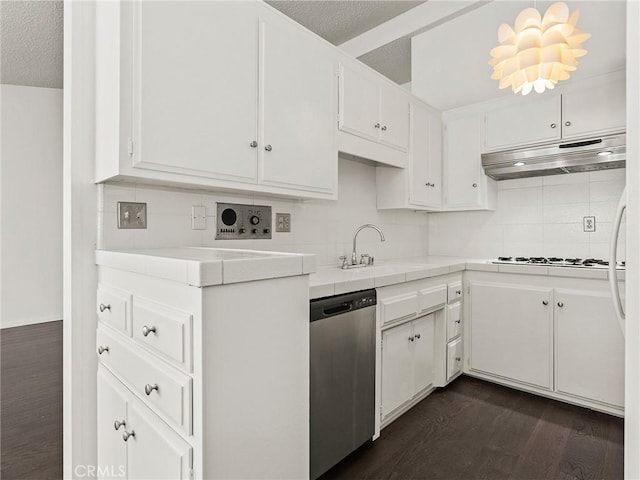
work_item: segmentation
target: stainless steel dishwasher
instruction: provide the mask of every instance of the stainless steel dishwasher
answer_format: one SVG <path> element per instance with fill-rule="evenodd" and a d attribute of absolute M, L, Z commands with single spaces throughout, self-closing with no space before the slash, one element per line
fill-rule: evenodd
<path fill-rule="evenodd" d="M 374 433 L 375 407 L 375 318 L 376 290 L 363 291 L 310 301 L 310 477 L 314 480 L 372 437 Z"/>

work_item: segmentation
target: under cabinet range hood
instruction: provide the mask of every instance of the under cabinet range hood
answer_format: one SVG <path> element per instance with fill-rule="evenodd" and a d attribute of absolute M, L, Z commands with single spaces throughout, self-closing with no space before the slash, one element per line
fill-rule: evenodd
<path fill-rule="evenodd" d="M 496 180 L 500 180 L 590 171 L 619 168 L 625 167 L 626 159 L 626 134 L 618 134 L 577 141 L 533 146 L 482 154 L 482 165 L 487 176 Z"/>

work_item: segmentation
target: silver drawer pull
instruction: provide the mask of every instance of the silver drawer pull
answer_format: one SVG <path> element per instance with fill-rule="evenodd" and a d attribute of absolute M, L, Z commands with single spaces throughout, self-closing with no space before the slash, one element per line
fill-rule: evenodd
<path fill-rule="evenodd" d="M 456 294 L 459 295 L 461 295 L 462 291 L 460 290 L 456 290 Z"/>
<path fill-rule="evenodd" d="M 151 332 L 156 333 L 156 328 L 155 326 L 149 327 L 145 325 L 142 329 L 142 332 L 145 337 L 147 337 Z"/>
<path fill-rule="evenodd" d="M 154 390 L 156 391 L 160 390 L 159 389 L 157 384 L 150 385 L 152 384 L 146 384 L 145 387 L 145 392 L 147 396 L 151 395 L 151 394 Z"/>
<path fill-rule="evenodd" d="M 455 323 L 460 324 L 461 322 L 461 320 L 455 320 Z"/>
<path fill-rule="evenodd" d="M 414 337 L 412 336 L 407 338 L 409 339 L 408 340 L 411 342 L 415 341 L 414 340 Z"/>
<path fill-rule="evenodd" d="M 542 303 L 545 307 L 546 306 L 548 305 L 548 301 L 547 300 L 543 300 Z"/>
<path fill-rule="evenodd" d="M 461 357 L 455 357 L 456 362 L 460 362 L 461 361 Z"/>
<path fill-rule="evenodd" d="M 120 427 L 125 426 L 126 426 L 125 420 L 120 421 L 116 420 L 114 422 L 114 428 L 116 431 L 119 430 Z"/>
<path fill-rule="evenodd" d="M 129 432 L 125 430 L 123 434 L 123 439 L 126 443 L 130 437 L 134 437 L 135 439 L 135 432 L 136 431 L 132 430 Z"/>
<path fill-rule="evenodd" d="M 111 310 L 111 306 L 110 304 L 104 305 L 106 304 L 100 304 L 99 309 L 101 313 L 105 311 L 106 310 Z"/>
<path fill-rule="evenodd" d="M 562 308 L 564 306 L 563 302 L 558 302 L 557 305 L 558 307 Z"/>
<path fill-rule="evenodd" d="M 109 352 L 109 348 L 108 346 L 102 347 L 104 346 L 99 346 L 97 350 L 99 355 L 101 355 L 105 352 Z"/>
<path fill-rule="evenodd" d="M 420 339 L 421 337 L 421 335 L 419 334 L 415 334 L 415 336 L 413 336 L 417 339 Z"/>

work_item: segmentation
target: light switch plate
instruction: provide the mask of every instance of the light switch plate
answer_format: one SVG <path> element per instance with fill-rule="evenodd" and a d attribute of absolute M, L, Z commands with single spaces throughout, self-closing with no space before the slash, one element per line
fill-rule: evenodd
<path fill-rule="evenodd" d="M 118 218 L 118 229 L 147 229 L 147 203 L 125 202 L 117 202 Z"/>
<path fill-rule="evenodd" d="M 291 214 L 287 213 L 275 213 L 276 223 L 276 232 L 291 232 Z"/>
<path fill-rule="evenodd" d="M 583 218 L 583 228 L 584 232 L 586 232 L 591 233 L 596 231 L 596 220 L 595 216 L 586 216 L 584 217 Z"/>
<path fill-rule="evenodd" d="M 192 206 L 192 230 L 206 230 L 206 206 Z"/>

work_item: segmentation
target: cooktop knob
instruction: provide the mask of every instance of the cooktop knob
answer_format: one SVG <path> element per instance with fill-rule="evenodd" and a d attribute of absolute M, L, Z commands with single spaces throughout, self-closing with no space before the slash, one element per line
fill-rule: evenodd
<path fill-rule="evenodd" d="M 253 225 L 258 225 L 256 224 L 260 223 L 260 218 L 256 215 L 254 215 L 250 217 L 250 223 Z"/>
<path fill-rule="evenodd" d="M 265 228 L 263 231 L 264 234 L 268 234 L 270 233 L 270 229 L 269 228 Z"/>
<path fill-rule="evenodd" d="M 252 228 L 252 234 L 256 234 L 258 233 L 258 229 L 254 228 L 253 230 Z"/>

